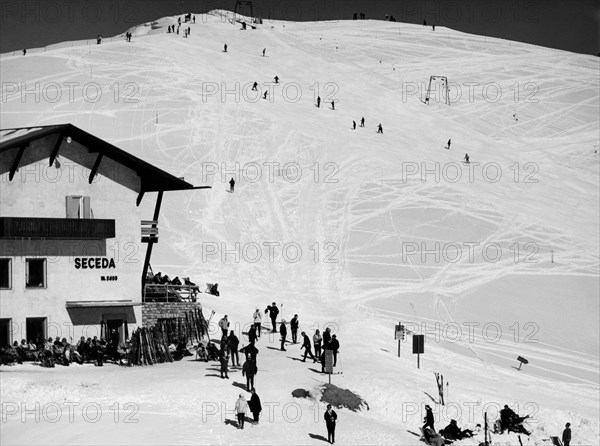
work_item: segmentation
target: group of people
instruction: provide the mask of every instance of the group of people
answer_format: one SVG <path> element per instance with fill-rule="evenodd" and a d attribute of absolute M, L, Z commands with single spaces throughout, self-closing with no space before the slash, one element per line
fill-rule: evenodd
<path fill-rule="evenodd" d="M 10 350 L 4 352 L 7 357 L 13 356 L 15 362 L 21 363 L 25 361 L 40 361 L 41 366 L 52 368 L 57 364 L 67 366 L 73 363 L 83 364 L 85 362 L 93 362 L 98 366 L 102 366 L 106 357 L 123 366 L 123 360 L 127 354 L 127 344 L 119 342 L 119 331 L 113 331 L 107 340 L 96 336 L 86 338 L 82 336 L 76 344 L 70 342 L 65 338 L 58 338 L 54 339 L 51 337 L 44 341 L 39 340 L 35 342 L 22 339 L 20 344 L 15 340 Z"/>
<path fill-rule="evenodd" d="M 481 425 L 477 424 L 473 430 L 469 429 L 461 429 L 456 420 L 452 419 L 446 427 L 436 432 L 434 424 L 434 415 L 431 406 L 425 404 L 425 416 L 423 420 L 424 423 L 422 429 L 424 442 L 432 446 L 441 446 L 450 441 L 450 442 L 472 437 L 481 432 Z M 520 434 L 530 435 L 531 433 L 523 426 L 523 422 L 528 416 L 521 417 L 506 405 L 500 412 L 500 418 L 494 425 L 494 433 L 501 434 L 506 431 L 513 432 Z M 570 424 L 566 423 L 569 430 L 563 433 L 563 442 L 566 437 L 570 442 Z M 568 446 L 568 442 L 564 444 Z"/>

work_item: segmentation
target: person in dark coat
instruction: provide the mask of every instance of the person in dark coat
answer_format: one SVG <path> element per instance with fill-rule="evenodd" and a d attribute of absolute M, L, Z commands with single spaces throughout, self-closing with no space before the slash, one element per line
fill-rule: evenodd
<path fill-rule="evenodd" d="M 435 433 L 434 420 L 434 416 L 431 408 L 428 404 L 425 407 L 426 410 L 425 423 L 423 426 L 423 430 L 427 427 L 430 427 Z"/>
<path fill-rule="evenodd" d="M 228 355 L 224 352 L 223 352 L 220 357 L 220 372 L 222 380 L 224 378 L 229 379 L 228 374 L 228 365 L 229 359 Z"/>
<path fill-rule="evenodd" d="M 253 344 L 256 342 L 257 338 L 257 333 L 253 325 L 248 331 L 248 338 L 250 343 Z"/>
<path fill-rule="evenodd" d="M 327 409 L 324 415 L 325 420 L 327 429 L 329 443 L 334 444 L 335 442 L 335 428 L 337 420 L 337 415 L 330 404 L 328 404 Z"/>
<path fill-rule="evenodd" d="M 356 121 L 353 120 L 353 130 L 357 129 L 356 128 Z"/>
<path fill-rule="evenodd" d="M 256 81 L 253 83 L 252 90 L 257 91 L 257 88 L 258 84 Z"/>
<path fill-rule="evenodd" d="M 254 362 L 250 360 L 246 360 L 242 368 L 242 376 L 246 376 L 246 390 L 249 391 L 254 387 L 254 377 L 257 373 L 257 367 Z"/>
<path fill-rule="evenodd" d="M 258 424 L 259 422 L 259 418 L 261 410 L 262 412 L 262 407 L 261 402 L 259 397 L 256 393 L 255 388 L 252 388 L 251 391 L 252 395 L 249 401 L 248 405 L 251 412 L 253 414 L 254 424 Z"/>
<path fill-rule="evenodd" d="M 240 366 L 238 351 L 239 341 L 233 330 L 231 330 L 228 339 L 228 352 L 231 358 L 232 366 L 235 366 L 237 361 L 237 366 Z"/>
<path fill-rule="evenodd" d="M 257 361 L 257 356 L 259 351 L 252 342 L 246 346 L 241 349 L 240 348 L 240 352 L 244 353 L 246 357 L 246 360 L 250 360 L 254 362 L 256 365 Z"/>
<path fill-rule="evenodd" d="M 464 159 L 465 163 L 468 164 L 470 163 L 470 159 L 468 153 L 466 153 Z"/>
<path fill-rule="evenodd" d="M 366 118 L 362 117 L 360 123 L 360 127 L 364 127 L 365 123 L 365 119 Z"/>
<path fill-rule="evenodd" d="M 292 340 L 292 341 L 295 345 L 297 342 L 297 332 L 299 327 L 299 323 L 298 316 L 296 313 L 292 319 L 291 318 L 290 325 Z"/>
<path fill-rule="evenodd" d="M 286 339 L 287 333 L 287 329 L 285 324 L 286 324 L 285 320 L 282 320 L 280 324 L 281 345 L 281 351 L 286 351 L 286 349 L 284 347 Z"/>
<path fill-rule="evenodd" d="M 378 133 L 384 134 L 383 133 L 382 124 L 380 123 L 378 126 L 377 134 Z"/>
<path fill-rule="evenodd" d="M 234 178 L 231 178 L 229 182 L 230 188 L 230 193 L 233 193 L 234 191 L 235 182 Z"/>
<path fill-rule="evenodd" d="M 269 316 L 271 320 L 272 324 L 272 332 L 276 334 L 276 319 L 279 313 L 279 309 L 274 301 L 269 307 L 268 305 L 265 311 L 265 314 L 269 313 Z"/>
<path fill-rule="evenodd" d="M 335 367 L 337 363 L 337 356 L 339 348 L 340 347 L 339 342 L 336 337 L 336 335 L 333 335 L 330 344 L 330 348 L 333 352 L 333 366 Z"/>
<path fill-rule="evenodd" d="M 322 335 L 323 341 L 323 348 L 325 349 L 329 348 L 329 345 L 331 341 L 331 332 L 329 327 L 327 327 L 323 333 L 323 337 Z"/>
<path fill-rule="evenodd" d="M 311 357 L 313 360 L 313 362 L 317 362 L 317 358 L 313 355 L 312 350 L 310 339 L 306 334 L 307 333 L 303 332 L 301 334 L 303 338 L 303 343 L 301 347 L 301 349 L 305 349 L 303 361 L 304 363 L 306 360 L 307 355 Z"/>
<path fill-rule="evenodd" d="M 570 423 L 566 423 L 565 428 L 563 431 L 562 436 L 562 441 L 564 445 L 565 446 L 569 446 L 571 441 L 571 434 Z"/>
<path fill-rule="evenodd" d="M 463 433 L 457 424 L 456 420 L 452 419 L 449 424 L 443 429 L 438 432 L 448 440 L 459 440 L 463 438 Z"/>
<path fill-rule="evenodd" d="M 317 98 L 317 107 L 320 108 L 321 99 L 319 95 Z"/>

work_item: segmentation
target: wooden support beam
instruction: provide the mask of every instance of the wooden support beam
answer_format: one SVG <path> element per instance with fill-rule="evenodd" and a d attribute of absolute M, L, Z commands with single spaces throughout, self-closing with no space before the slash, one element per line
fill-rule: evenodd
<path fill-rule="evenodd" d="M 136 206 L 139 207 L 144 196 L 145 192 L 143 189 L 138 195 L 137 199 L 136 200 Z"/>
<path fill-rule="evenodd" d="M 53 148 L 49 161 L 49 166 L 53 165 L 55 161 L 57 156 L 64 137 L 63 134 L 59 134 L 59 136 Z"/>
<path fill-rule="evenodd" d="M 141 280 L 141 290 L 143 294 L 144 286 L 145 282 L 151 257 L 154 241 L 150 240 L 147 247 L 146 254 L 144 262 L 142 275 Z M 159 191 L 158 194 L 154 212 L 153 219 L 156 222 L 158 222 L 163 195 L 163 191 Z M 154 224 L 150 227 L 157 228 L 157 224 Z"/>
<path fill-rule="evenodd" d="M 16 156 L 12 166 L 9 175 L 9 181 L 12 181 L 17 170 L 23 154 L 25 150 L 26 146 L 21 146 Z"/>
<path fill-rule="evenodd" d="M 90 185 L 93 181 L 93 180 L 96 175 L 103 157 L 103 153 L 99 153 L 97 157 L 93 167 L 90 173 L 89 179 L 89 183 Z"/>

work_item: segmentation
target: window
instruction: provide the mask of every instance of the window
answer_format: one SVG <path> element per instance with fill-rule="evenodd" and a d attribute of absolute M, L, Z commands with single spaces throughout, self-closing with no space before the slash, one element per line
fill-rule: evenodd
<path fill-rule="evenodd" d="M 46 259 L 26 259 L 26 288 L 46 288 Z"/>
<path fill-rule="evenodd" d="M 90 197 L 84 196 L 66 196 L 66 218 L 85 219 L 91 218 Z"/>
<path fill-rule="evenodd" d="M 11 289 L 12 287 L 11 279 L 12 275 L 11 266 L 11 259 L 7 259 L 3 258 L 4 259 L 0 259 L 0 289 Z"/>

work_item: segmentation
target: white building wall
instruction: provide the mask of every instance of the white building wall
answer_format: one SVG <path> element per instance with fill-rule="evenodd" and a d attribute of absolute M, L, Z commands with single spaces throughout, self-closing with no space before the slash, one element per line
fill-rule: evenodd
<path fill-rule="evenodd" d="M 77 339 L 82 335 L 88 336 L 99 335 L 99 324 L 103 316 L 110 313 L 126 314 L 130 330 L 136 325 L 142 326 L 141 307 L 66 310 L 66 301 L 130 300 L 141 303 L 141 276 L 146 245 L 140 242 L 140 212 L 136 205 L 137 191 L 129 189 L 139 185 L 137 174 L 121 166 L 117 169 L 112 161 L 104 157 L 98 175 L 91 185 L 88 181 L 90 170 L 70 160 L 69 156 L 91 166 L 98 153 L 88 153 L 87 148 L 73 147 L 68 148 L 77 152 L 77 157 L 62 147 L 59 156 L 60 167 L 49 166 L 49 145 L 34 147 L 25 151 L 30 160 L 24 155 L 22 163 L 34 162 L 19 168 L 13 180 L 9 182 L 7 168 L 2 168 L 0 178 L 0 217 L 66 218 L 66 196 L 75 195 L 89 196 L 94 219 L 115 219 L 115 238 L 101 240 L 0 240 L 0 257 L 12 259 L 12 288 L 0 290 L 0 318 L 12 318 L 14 341 L 25 337 L 25 318 L 30 317 L 46 317 L 48 321 L 48 335 Z M 25 258 L 46 258 L 46 286 L 42 288 L 27 288 L 25 281 Z M 111 258 L 116 267 L 108 269 L 76 268 L 76 258 Z M 2 154 L 1 166 L 9 166 L 13 155 L 9 151 Z M 101 280 L 101 276 L 115 276 L 117 280 Z M 126 187 L 108 178 L 107 175 L 120 180 Z M 156 194 L 148 194 L 145 199 L 153 199 Z"/>

